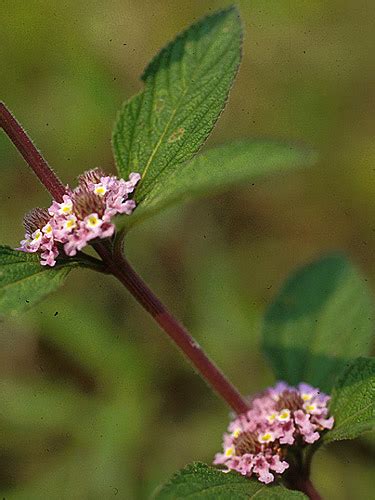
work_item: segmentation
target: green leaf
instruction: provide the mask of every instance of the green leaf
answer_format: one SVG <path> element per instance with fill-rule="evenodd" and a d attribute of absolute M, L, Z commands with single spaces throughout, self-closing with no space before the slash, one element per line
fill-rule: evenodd
<path fill-rule="evenodd" d="M 267 486 L 255 479 L 250 479 L 236 473 L 225 473 L 202 463 L 196 463 L 187 466 L 172 477 L 170 481 L 163 486 L 157 492 L 154 497 L 157 500 L 175 500 L 188 498 L 192 499 L 213 500 L 248 500 L 256 497 L 259 500 L 269 500 L 306 499 L 307 497 L 301 492 L 289 490 L 281 486 Z"/>
<path fill-rule="evenodd" d="M 313 164 L 316 159 L 316 154 L 310 150 L 279 142 L 257 139 L 253 140 L 245 140 L 214 148 L 197 156 L 183 165 L 174 165 L 164 171 L 155 182 L 152 190 L 143 200 L 131 217 L 124 218 L 124 223 L 129 227 L 157 213 L 163 209 L 173 204 L 214 192 L 219 192 L 237 185 L 254 181 L 261 176 L 283 171 L 290 168 L 302 167 Z"/>
<path fill-rule="evenodd" d="M 58 266 L 53 268 L 41 266 L 39 257 L 35 254 L 30 254 L 14 250 L 6 246 L 0 246 L 0 315 L 13 313 L 36 303 L 45 296 L 59 287 L 69 272 L 73 264 Z"/>
<path fill-rule="evenodd" d="M 375 358 L 358 358 L 347 367 L 338 379 L 334 387 L 330 407 L 330 414 L 334 416 L 335 420 L 335 424 L 332 430 L 328 432 L 324 437 L 325 442 L 348 439 L 353 439 L 366 431 L 374 429 L 375 425 Z"/>
<path fill-rule="evenodd" d="M 120 175 L 126 177 L 133 171 L 142 173 L 142 180 L 137 189 L 136 198 L 139 203 L 152 190 L 155 180 L 164 170 L 189 160 L 198 150 L 209 135 L 226 103 L 228 94 L 240 62 L 242 33 L 239 14 L 233 6 L 205 18 L 193 25 L 162 49 L 146 69 L 142 78 L 145 83 L 144 90 L 126 103 L 120 112 L 113 132 L 113 148 Z"/>
<path fill-rule="evenodd" d="M 343 255 L 335 254 L 323 258 L 299 270 L 287 281 L 266 312 L 262 334 L 263 350 L 270 361 L 277 378 L 285 380 L 291 384 L 296 384 L 302 381 L 312 384 L 327 392 L 331 391 L 335 377 L 349 361 L 355 358 L 369 353 L 374 329 L 374 308 L 372 295 L 364 279 Z"/>

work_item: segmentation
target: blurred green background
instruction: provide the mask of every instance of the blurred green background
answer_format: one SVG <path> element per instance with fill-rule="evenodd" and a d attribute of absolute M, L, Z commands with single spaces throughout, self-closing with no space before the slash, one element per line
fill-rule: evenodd
<path fill-rule="evenodd" d="M 242 66 L 228 105 L 206 147 L 238 138 L 260 136 L 289 139 L 312 145 L 320 152 L 321 162 L 313 169 L 265 179 L 261 182 L 167 211 L 130 233 L 126 252 L 139 272 L 245 394 L 249 394 L 274 381 L 259 351 L 259 325 L 265 307 L 289 272 L 297 266 L 332 249 L 343 248 L 375 284 L 373 257 L 375 246 L 375 150 L 373 114 L 375 69 L 373 54 L 375 12 L 372 1 L 358 0 L 246 0 L 238 2 L 246 31 Z M 209 462 L 221 445 L 221 436 L 228 422 L 228 408 L 213 395 L 176 350 L 127 293 L 111 278 L 84 271 L 72 272 L 64 288 L 27 313 L 0 322 L 0 496 L 8 499 L 144 499 L 176 470 L 194 459 Z M 85 169 L 100 166 L 114 172 L 110 138 L 115 115 L 122 102 L 142 88 L 138 76 L 157 50 L 198 17 L 228 4 L 224 1 L 206 0 L 36 1 L 1 1 L 1 98 L 9 105 L 64 181 L 71 183 Z M 367 499 L 373 473 L 374 441 L 364 439 L 337 445 L 317 453 L 312 475 L 323 496 L 330 499 Z M 47 206 L 50 200 L 5 136 L 1 135 L 0 241 L 15 247 L 23 235 L 22 216 L 34 206 Z"/>

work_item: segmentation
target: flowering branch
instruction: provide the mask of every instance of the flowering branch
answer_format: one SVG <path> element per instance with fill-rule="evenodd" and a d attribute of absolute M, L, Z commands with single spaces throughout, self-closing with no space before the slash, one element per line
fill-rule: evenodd
<path fill-rule="evenodd" d="M 297 390 L 282 383 L 272 398 L 265 391 L 259 411 L 254 413 L 253 409 L 260 400 L 256 399 L 248 404 L 233 385 L 209 358 L 185 328 L 177 321 L 125 259 L 123 249 L 124 231 L 115 232 L 115 227 L 110 218 L 119 213 L 131 214 L 136 205 L 134 200 L 128 197 L 134 190 L 141 177 L 136 173 L 130 174 L 128 181 L 105 175 L 99 168 L 80 175 L 78 188 L 72 190 L 62 184 L 21 126 L 3 103 L 0 103 L 0 124 L 54 200 L 49 209 L 34 209 L 25 217 L 26 239 L 21 242 L 21 249 L 32 252 L 39 251 L 42 265 L 55 266 L 57 256 L 64 250 L 63 258 L 75 256 L 84 265 L 112 275 L 118 279 L 184 354 L 207 383 L 239 416 L 229 427 L 229 434 L 225 435 L 223 452 L 216 455 L 214 463 L 222 465 L 250 476 L 256 474 L 261 482 L 268 483 L 274 481 L 274 474 L 281 474 L 288 469 L 283 480 L 289 488 L 302 491 L 312 500 L 320 500 L 320 496 L 309 479 L 310 456 L 305 461 L 298 443 L 313 444 L 320 436 L 319 431 L 332 428 L 333 417 L 327 419 L 327 403 L 329 397 L 302 383 Z M 80 250 L 88 243 L 93 246 L 101 260 L 84 253 Z M 292 447 L 288 455 L 288 446 Z"/>
<path fill-rule="evenodd" d="M 255 399 L 249 405 L 233 385 L 209 358 L 189 333 L 170 313 L 125 259 L 123 249 L 124 231 L 115 232 L 115 226 L 104 219 L 107 209 L 112 213 L 131 213 L 135 206 L 134 200 L 128 199 L 126 194 L 132 192 L 140 177 L 138 173 L 131 174 L 128 181 L 103 176 L 98 169 L 81 175 L 79 187 L 72 191 L 63 185 L 36 148 L 26 133 L 4 104 L 0 103 L 0 124 L 32 169 L 55 200 L 49 209 L 34 209 L 25 217 L 25 227 L 34 240 L 23 240 L 25 251 L 43 248 L 46 252 L 41 254 L 41 265 L 53 265 L 60 249 L 54 248 L 53 237 L 64 246 L 65 255 L 76 256 L 84 265 L 112 275 L 120 281 L 185 355 L 209 386 L 221 396 L 239 417 L 232 422 L 224 441 L 224 452 L 216 455 L 215 462 L 250 476 L 254 474 L 264 483 L 273 482 L 275 473 L 280 474 L 289 468 L 283 480 L 289 488 L 302 491 L 312 500 L 320 500 L 320 496 L 309 479 L 310 457 L 304 460 L 298 443 L 304 442 L 311 445 L 320 438 L 319 431 L 332 428 L 333 418 L 326 419 L 328 396 L 304 384 L 295 389 L 282 384 L 270 395 L 266 392 L 261 399 Z M 81 252 L 80 242 L 92 245 L 101 260 Z M 76 227 L 79 223 L 81 233 L 79 239 L 69 230 L 69 223 Z M 108 194 L 118 192 L 123 194 L 112 199 Z M 260 400 L 262 403 L 258 412 L 253 411 Z M 95 199 L 95 211 L 90 203 Z M 287 455 L 288 445 L 291 449 Z"/>
<path fill-rule="evenodd" d="M 248 410 L 248 405 L 237 390 L 208 357 L 187 331 L 170 313 L 132 268 L 122 255 L 121 245 L 117 245 L 114 252 L 107 239 L 107 243 L 100 242 L 92 244 L 105 265 L 108 272 L 113 275 L 121 282 L 167 334 L 187 357 L 203 378 L 228 404 L 238 415 Z M 66 189 L 36 148 L 24 130 L 4 104 L 0 102 L 0 124 L 39 179 L 56 201 L 63 202 Z"/>

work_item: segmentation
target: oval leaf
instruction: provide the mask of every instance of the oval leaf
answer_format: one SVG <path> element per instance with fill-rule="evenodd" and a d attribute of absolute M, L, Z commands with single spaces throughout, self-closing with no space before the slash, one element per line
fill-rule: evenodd
<path fill-rule="evenodd" d="M 339 255 L 332 255 L 323 258 L 299 270 L 287 281 L 266 312 L 262 334 L 263 350 L 270 361 L 277 378 L 285 380 L 293 385 L 303 381 L 319 387 L 326 392 L 330 392 L 335 378 L 345 365 L 354 358 L 369 354 L 374 328 L 374 312 L 373 297 L 363 278 L 345 257 Z"/>
<path fill-rule="evenodd" d="M 60 267 L 49 268 L 41 266 L 39 257 L 35 254 L 30 254 L 14 250 L 5 246 L 0 246 L 0 315 L 13 313 L 37 302 L 49 293 L 53 291 L 60 286 L 71 269 L 72 265 Z"/>
<path fill-rule="evenodd" d="M 125 178 L 132 170 L 141 173 L 143 178 L 137 189 L 136 198 L 139 203 L 150 192 L 156 179 L 162 171 L 190 159 L 198 150 L 206 139 L 224 107 L 240 61 L 242 32 L 238 11 L 232 7 L 204 18 L 181 34 L 158 54 L 145 71 L 143 77 L 145 84 L 144 90 L 125 104 L 118 117 L 113 134 L 113 148 L 120 175 Z"/>
<path fill-rule="evenodd" d="M 324 437 L 324 442 L 329 442 L 337 440 L 352 439 L 367 431 L 374 429 L 375 425 L 375 358 L 358 358 L 347 367 L 339 378 L 333 390 L 330 408 L 330 413 L 335 417 L 335 424 L 332 430 L 328 432 Z"/>
<path fill-rule="evenodd" d="M 128 227 L 159 212 L 166 207 L 178 202 L 202 196 L 208 193 L 217 192 L 228 189 L 238 184 L 251 182 L 264 175 L 280 172 L 290 168 L 303 167 L 313 164 L 316 159 L 316 155 L 313 151 L 281 142 L 257 139 L 253 140 L 245 140 L 214 148 L 197 156 L 185 164 L 178 166 L 174 165 L 164 171 L 155 182 L 151 191 L 145 197 L 131 217 L 124 221 Z"/>
<path fill-rule="evenodd" d="M 174 500 L 188 498 L 192 499 L 198 498 L 204 500 L 248 500 L 256 497 L 259 500 L 285 500 L 289 499 L 302 500 L 307 498 L 303 493 L 296 491 L 289 490 L 280 486 L 265 485 L 257 480 L 247 478 L 239 474 L 233 473 L 225 473 L 202 463 L 195 463 L 187 466 L 172 477 L 170 481 L 163 486 L 153 497 L 157 500 Z"/>

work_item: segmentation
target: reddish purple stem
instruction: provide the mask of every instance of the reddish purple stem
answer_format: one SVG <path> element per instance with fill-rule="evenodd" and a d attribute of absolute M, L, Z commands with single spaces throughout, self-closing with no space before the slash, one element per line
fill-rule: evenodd
<path fill-rule="evenodd" d="M 248 405 L 237 390 L 208 357 L 183 326 L 174 318 L 126 261 L 118 251 L 115 255 L 109 246 L 102 243 L 96 243 L 95 248 L 110 272 L 121 282 L 190 360 L 193 365 L 208 383 L 228 404 L 238 414 L 248 411 Z M 36 148 L 24 130 L 4 104 L 0 102 L 0 124 L 15 145 L 26 161 L 55 200 L 61 201 L 65 191 L 64 186 L 52 170 Z"/>
<path fill-rule="evenodd" d="M 0 102 L 0 125 L 4 130 L 28 164 L 30 166 L 41 182 L 51 194 L 53 198 L 58 201 L 62 201 L 63 194 L 65 193 L 65 187 L 47 163 L 34 145 L 25 131 L 12 114 L 7 108 L 4 103 Z"/>
<path fill-rule="evenodd" d="M 228 404 L 238 415 L 248 410 L 248 405 L 234 386 L 224 375 L 213 362 L 204 352 L 199 345 L 188 332 L 171 314 L 134 270 L 120 252 L 113 254 L 110 248 L 103 243 L 96 243 L 95 248 L 102 259 L 107 265 L 109 270 L 128 290 L 133 296 L 153 318 L 187 357 L 203 378 Z"/>
<path fill-rule="evenodd" d="M 295 478 L 293 484 L 292 482 L 291 486 L 294 490 L 298 490 L 306 494 L 310 500 L 322 500 L 322 498 L 319 493 L 315 488 L 312 482 L 307 478 L 300 475 L 300 476 Z"/>

